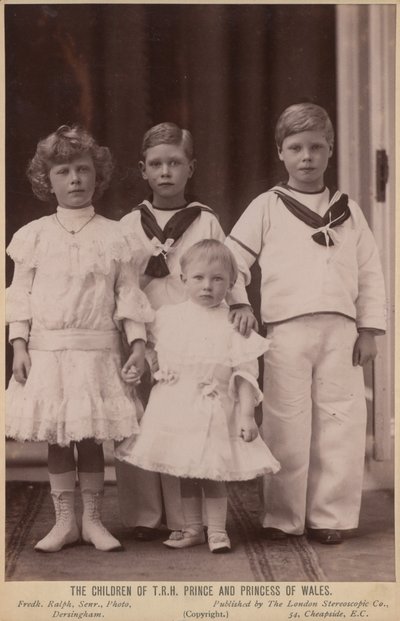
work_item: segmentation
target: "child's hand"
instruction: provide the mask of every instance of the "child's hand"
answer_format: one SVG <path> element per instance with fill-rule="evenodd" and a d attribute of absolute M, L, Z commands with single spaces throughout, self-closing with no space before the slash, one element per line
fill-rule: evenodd
<path fill-rule="evenodd" d="M 122 378 L 126 383 L 135 385 L 140 384 L 141 375 L 137 368 L 134 364 L 130 364 L 132 356 L 130 356 L 125 364 L 121 370 L 121 374 Z"/>
<path fill-rule="evenodd" d="M 132 384 L 136 384 L 140 383 L 140 378 L 145 369 L 145 343 L 141 340 L 136 340 L 132 346 L 132 352 L 131 354 L 121 369 L 121 375 L 125 382 Z"/>
<path fill-rule="evenodd" d="M 31 367 L 31 360 L 26 348 L 26 342 L 22 339 L 16 339 L 13 343 L 14 354 L 13 363 L 12 369 L 15 380 L 20 383 L 24 384 L 29 374 Z"/>
<path fill-rule="evenodd" d="M 353 356 L 352 358 L 353 366 L 362 366 L 371 361 L 376 357 L 377 353 L 377 348 L 374 333 L 368 330 L 362 330 L 359 334 L 354 346 L 353 351 Z"/>
<path fill-rule="evenodd" d="M 258 332 L 258 323 L 250 306 L 244 306 L 230 310 L 229 317 L 230 321 L 233 323 L 234 327 L 239 333 L 247 338 L 249 337 L 252 329 Z"/>
<path fill-rule="evenodd" d="M 254 440 L 258 435 L 258 428 L 255 422 L 254 418 L 246 417 L 247 418 L 242 418 L 241 423 L 241 428 L 240 437 L 242 437 L 245 442 L 250 442 Z"/>

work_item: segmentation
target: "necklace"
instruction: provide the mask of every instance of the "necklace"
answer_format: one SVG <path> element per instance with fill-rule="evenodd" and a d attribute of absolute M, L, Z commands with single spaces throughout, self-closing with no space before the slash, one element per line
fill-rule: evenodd
<path fill-rule="evenodd" d="M 54 214 L 57 221 L 61 228 L 62 228 L 68 233 L 72 235 L 74 235 L 78 233 L 90 223 L 96 215 L 96 213 L 94 213 L 90 218 L 90 219 L 85 222 L 78 230 L 73 230 L 71 231 L 66 228 L 61 222 L 58 217 L 57 214 Z"/>

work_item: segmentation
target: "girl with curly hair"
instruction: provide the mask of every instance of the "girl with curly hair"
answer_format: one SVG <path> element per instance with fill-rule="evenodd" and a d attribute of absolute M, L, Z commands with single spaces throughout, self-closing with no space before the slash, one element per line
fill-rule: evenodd
<path fill-rule="evenodd" d="M 14 349 L 13 372 L 6 395 L 6 435 L 20 441 L 47 441 L 49 478 L 56 517 L 55 527 L 34 547 L 38 551 L 55 552 L 82 539 L 103 551 L 121 549 L 120 542 L 109 533 L 100 520 L 100 507 L 104 484 L 104 461 L 102 443 L 106 440 L 119 441 L 138 431 L 136 412 L 138 401 L 121 377 L 120 334 L 123 330 L 132 349 L 131 359 L 136 365 L 138 381 L 144 364 L 143 343 L 145 336 L 144 323 L 152 319 L 152 311 L 145 296 L 138 288 L 135 271 L 138 249 L 123 233 L 120 224 L 95 213 L 91 199 L 100 197 L 110 181 L 113 165 L 109 148 L 98 145 L 90 134 L 83 129 L 64 125 L 38 143 L 36 152 L 27 170 L 34 194 L 44 202 L 56 198 L 58 206 L 54 214 L 32 221 L 16 232 L 7 250 L 15 265 L 13 281 L 7 292 L 6 310 L 10 341 Z M 77 467 L 83 505 L 82 530 L 78 528 L 74 504 Z"/>

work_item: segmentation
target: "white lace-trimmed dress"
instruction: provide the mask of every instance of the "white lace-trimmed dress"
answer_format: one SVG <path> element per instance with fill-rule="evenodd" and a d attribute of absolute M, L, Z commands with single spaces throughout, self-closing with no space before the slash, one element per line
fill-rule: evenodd
<path fill-rule="evenodd" d="M 245 442 L 240 435 L 241 428 L 238 409 L 237 384 L 238 376 L 248 381 L 253 389 L 255 406 L 263 399 L 257 383 L 258 367 L 257 358 L 269 348 L 267 340 L 253 332 L 248 340 L 236 332 L 228 318 L 228 307 L 224 304 L 214 308 L 204 308 L 190 301 L 179 304 L 161 307 L 156 313 L 154 325 L 154 339 L 159 361 L 158 383 L 153 387 L 141 424 L 140 436 L 125 440 L 118 449 L 118 458 L 145 469 L 185 477 L 225 481 L 248 480 L 267 473 L 278 471 L 280 466 L 259 435 L 253 442 Z"/>
<path fill-rule="evenodd" d="M 10 339 L 20 337 L 27 339 L 32 366 L 26 384 L 19 384 L 12 376 L 6 394 L 6 435 L 20 441 L 45 441 L 63 446 L 87 438 L 94 438 L 98 443 L 109 439 L 120 440 L 138 432 L 136 412 L 139 405 L 130 388 L 121 380 L 121 328 L 144 339 L 144 323 L 152 320 L 154 315 L 145 295 L 138 289 L 135 271 L 135 253 L 139 251 L 132 241 L 124 237 L 120 224 L 94 213 L 93 207 L 76 210 L 58 209 L 56 214 L 38 219 L 21 228 L 14 236 L 6 251 L 15 263 L 14 277 L 6 297 L 6 318 L 10 326 Z M 80 232 L 68 233 L 72 229 Z"/>

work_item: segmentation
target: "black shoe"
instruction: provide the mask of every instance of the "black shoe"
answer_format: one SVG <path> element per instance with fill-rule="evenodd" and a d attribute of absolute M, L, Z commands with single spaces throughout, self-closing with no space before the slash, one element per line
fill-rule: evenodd
<path fill-rule="evenodd" d="M 288 534 L 285 532 L 277 528 L 271 527 L 263 527 L 261 530 L 261 534 L 262 538 L 270 540 L 284 540 L 288 538 Z"/>
<path fill-rule="evenodd" d="M 320 543 L 325 544 L 331 545 L 338 544 L 342 543 L 342 536 L 340 531 L 335 529 L 319 529 L 307 528 L 307 537 Z"/>
<path fill-rule="evenodd" d="M 159 530 L 154 528 L 151 528 L 143 526 L 138 526 L 133 529 L 133 539 L 140 541 L 152 541 L 160 538 L 161 534 Z"/>

